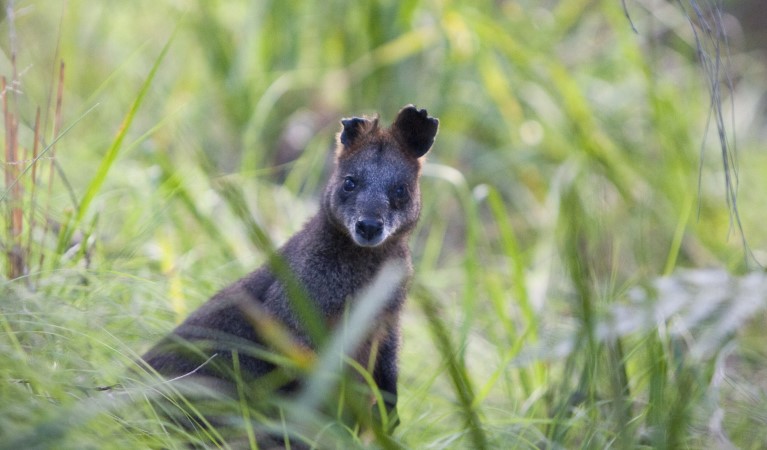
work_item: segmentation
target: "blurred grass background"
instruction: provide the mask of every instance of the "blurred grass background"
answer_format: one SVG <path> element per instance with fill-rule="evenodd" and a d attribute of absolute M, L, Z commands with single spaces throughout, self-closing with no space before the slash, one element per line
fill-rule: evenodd
<path fill-rule="evenodd" d="M 765 43 L 758 0 L 721 2 L 620 1 L 471 1 L 283 2 L 211 1 L 3 1 L 4 17 L 0 27 L 0 72 L 4 77 L 4 176 L 0 324 L 0 448 L 178 448 L 186 437 L 171 433 L 136 400 L 108 401 L 92 388 L 117 383 L 134 358 L 215 292 L 266 259 L 224 194 L 226 186 L 240 186 L 254 220 L 279 245 L 316 210 L 340 117 L 379 112 L 388 123 L 401 106 L 412 102 L 440 119 L 440 132 L 423 173 L 423 217 L 412 241 L 416 276 L 404 324 L 397 445 L 407 448 L 760 448 L 767 442 L 766 347 L 761 331 L 765 321 L 763 194 L 767 189 L 765 142 Z M 710 93 L 723 114 L 728 152 L 723 160 Z M 735 219 L 724 176 L 734 179 L 740 224 Z M 363 445 L 349 437 L 339 448 Z"/>

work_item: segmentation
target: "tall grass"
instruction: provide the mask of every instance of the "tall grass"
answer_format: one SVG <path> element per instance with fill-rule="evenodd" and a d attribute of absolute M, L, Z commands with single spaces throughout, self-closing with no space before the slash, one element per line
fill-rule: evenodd
<path fill-rule="evenodd" d="M 740 100 L 764 93 L 763 62 L 733 46 L 724 55 L 723 37 L 714 33 L 723 16 L 707 4 L 656 1 L 446 2 L 204 2 L 123 2 L 106 5 L 71 0 L 51 9 L 35 2 L 9 2 L 0 33 L 4 137 L 0 313 L 0 448 L 104 448 L 255 447 L 255 437 L 265 430 L 306 438 L 324 448 L 761 448 L 767 437 L 762 425 L 767 399 L 763 382 L 765 279 L 753 266 L 767 241 L 759 209 L 766 161 L 759 155 L 759 109 L 739 109 Z M 137 356 L 217 290 L 262 263 L 280 264 L 269 254 L 314 212 L 340 117 L 379 111 L 386 122 L 406 103 L 414 103 L 440 118 L 441 130 L 422 174 L 423 213 L 412 242 L 416 273 L 403 323 L 398 427 L 391 436 L 370 420 L 371 434 L 343 425 L 336 417 L 360 409 L 350 382 L 323 378 L 326 369 L 339 366 L 339 351 L 321 351 L 296 363 L 318 387 L 266 418 L 242 390 L 225 408 L 240 435 L 233 441 L 214 428 L 198 435 L 179 428 L 156 410 L 157 379 L 137 375 Z M 358 330 L 353 323 L 343 334 L 327 337 L 328 349 L 343 349 Z M 711 106 L 717 129 L 737 133 L 739 172 L 731 135 L 706 135 Z M 374 291 L 367 306 L 349 317 L 365 317 L 376 305 Z M 740 228 L 749 241 L 749 252 L 730 234 Z M 311 407 L 330 401 L 336 414 Z M 198 415 L 181 397 L 182 410 Z M 38 30 L 55 30 L 48 40 Z"/>

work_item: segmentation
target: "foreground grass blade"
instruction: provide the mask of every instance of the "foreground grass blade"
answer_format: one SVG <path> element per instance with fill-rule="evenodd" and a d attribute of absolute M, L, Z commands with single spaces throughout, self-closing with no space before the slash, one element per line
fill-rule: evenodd
<path fill-rule="evenodd" d="M 60 255 L 65 251 L 70 242 L 75 229 L 80 225 L 88 212 L 92 202 L 101 189 L 111 168 L 119 155 L 123 142 L 132 123 L 136 116 L 137 112 L 143 101 L 156 74 L 168 51 L 176 35 L 177 27 L 166 42 L 139 91 L 130 108 L 125 116 L 115 137 L 103 158 L 94 176 L 85 191 L 72 221 L 60 233 L 57 251 Z"/>
<path fill-rule="evenodd" d="M 482 450 L 488 448 L 487 438 L 482 426 L 480 418 L 474 405 L 474 394 L 473 385 L 466 367 L 457 357 L 458 352 L 450 338 L 450 333 L 440 315 L 436 301 L 430 292 L 424 289 L 418 289 L 417 298 L 424 313 L 428 320 L 432 337 L 447 367 L 449 377 L 458 400 L 461 414 L 472 444 L 471 448 Z"/>
<path fill-rule="evenodd" d="M 284 285 L 289 298 L 308 334 L 314 342 L 321 344 L 326 338 L 325 327 L 320 319 L 320 315 L 300 282 L 282 255 L 278 254 L 268 235 L 260 225 L 253 219 L 242 191 L 239 187 L 224 179 L 221 183 L 222 195 L 236 216 L 245 226 L 252 243 L 269 257 L 267 263 L 270 269 Z"/>

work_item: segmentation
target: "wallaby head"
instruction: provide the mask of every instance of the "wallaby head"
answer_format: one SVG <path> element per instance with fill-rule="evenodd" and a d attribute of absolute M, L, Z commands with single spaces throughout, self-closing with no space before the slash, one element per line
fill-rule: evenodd
<path fill-rule="evenodd" d="M 405 235 L 416 225 L 420 212 L 420 192 L 418 183 L 423 157 L 431 148 L 438 130 L 438 119 L 429 117 L 426 110 L 409 105 L 403 108 L 389 128 L 380 128 L 378 118 L 356 117 L 341 120 L 342 129 L 339 133 L 336 154 L 336 166 L 326 189 L 323 206 L 331 222 L 347 233 L 355 244 L 362 247 L 378 247 L 397 237 Z"/>

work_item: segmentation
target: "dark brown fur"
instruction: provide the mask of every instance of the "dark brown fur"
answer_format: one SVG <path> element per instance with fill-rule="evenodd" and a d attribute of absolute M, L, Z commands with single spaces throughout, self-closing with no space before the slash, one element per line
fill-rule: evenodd
<path fill-rule="evenodd" d="M 399 333 L 399 318 L 412 269 L 407 239 L 417 222 L 420 212 L 420 195 L 418 182 L 423 156 L 432 146 L 439 122 L 411 105 L 401 110 L 391 128 L 380 128 L 378 119 L 358 118 L 344 119 L 338 138 L 335 169 L 326 187 L 319 212 L 278 251 L 320 315 L 324 325 L 331 328 L 342 321 L 349 300 L 355 298 L 374 278 L 387 261 L 398 260 L 405 266 L 406 277 L 394 290 L 376 324 L 371 324 L 370 337 L 353 356 L 367 367 L 372 347 L 377 351 L 372 375 L 380 390 L 386 393 L 386 407 L 391 413 L 396 409 Z M 282 282 L 269 267 L 264 266 L 224 289 L 193 313 L 169 335 L 143 356 L 144 362 L 166 377 L 190 377 L 225 384 L 232 382 L 232 354 L 236 349 L 241 373 L 253 379 L 272 373 L 276 367 L 251 350 L 269 348 L 258 325 L 272 319 L 283 325 L 301 346 L 316 348 L 316 344 L 297 314 Z M 282 387 L 288 389 L 295 385 L 289 383 Z"/>

